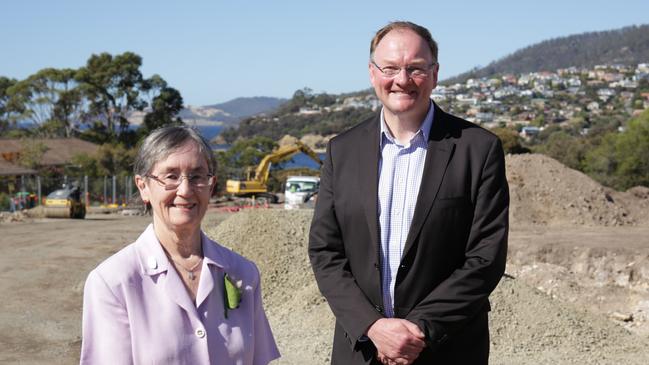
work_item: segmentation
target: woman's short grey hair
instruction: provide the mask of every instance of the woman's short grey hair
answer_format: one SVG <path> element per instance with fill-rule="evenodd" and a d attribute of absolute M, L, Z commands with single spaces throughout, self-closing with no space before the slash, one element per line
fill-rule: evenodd
<path fill-rule="evenodd" d="M 142 143 L 138 151 L 134 164 L 134 174 L 144 176 L 150 173 L 156 163 L 165 159 L 172 153 L 189 141 L 194 142 L 199 149 L 199 151 L 205 158 L 208 165 L 209 174 L 215 174 L 216 168 L 216 160 L 208 141 L 195 129 L 187 126 L 168 126 L 156 129 L 147 136 Z"/>

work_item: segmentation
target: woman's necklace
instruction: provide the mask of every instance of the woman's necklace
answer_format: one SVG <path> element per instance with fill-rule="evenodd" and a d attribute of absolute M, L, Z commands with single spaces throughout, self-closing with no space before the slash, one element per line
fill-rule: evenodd
<path fill-rule="evenodd" d="M 187 275 L 187 277 L 191 280 L 193 280 L 197 277 L 194 273 L 199 265 L 201 264 L 203 259 L 202 257 L 190 268 L 189 269 L 184 266 L 175 260 L 169 255 L 169 257 L 174 263 L 185 271 L 186 271 Z"/>

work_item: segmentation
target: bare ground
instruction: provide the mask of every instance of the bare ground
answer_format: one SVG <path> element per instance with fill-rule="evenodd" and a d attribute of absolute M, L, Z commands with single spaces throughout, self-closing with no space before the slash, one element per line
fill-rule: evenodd
<path fill-rule="evenodd" d="M 508 176 L 512 198 L 512 225 L 507 272 L 515 279 L 504 279 L 492 296 L 492 364 L 581 364 L 649 364 L 649 189 L 639 187 L 626 192 L 615 192 L 600 186 L 585 176 L 543 156 L 508 156 Z M 33 219 L 20 215 L 0 218 L 0 253 L 0 292 L 3 296 L 0 317 L 0 364 L 71 364 L 79 361 L 82 291 L 86 274 L 101 261 L 135 239 L 150 221 L 150 217 L 113 215 L 89 215 L 86 220 Z M 328 361 L 332 326 L 332 317 L 325 301 L 318 293 L 306 256 L 306 241 L 311 211 L 286 211 L 271 209 L 236 213 L 209 212 L 203 226 L 210 236 L 256 261 L 262 272 L 264 303 L 283 357 L 277 364 L 324 364 Z"/>
<path fill-rule="evenodd" d="M 611 319 L 608 314 L 591 306 L 589 295 L 604 298 L 617 308 L 623 308 L 633 295 L 628 288 L 610 286 L 608 282 L 596 287 L 581 286 L 580 281 L 587 277 L 566 272 L 563 278 L 551 272 L 531 270 L 513 271 L 515 279 L 504 279 L 492 296 L 491 328 L 492 332 L 492 351 L 491 362 L 495 364 L 578 364 L 585 363 L 608 364 L 649 364 L 648 338 L 634 333 L 622 325 L 627 323 Z M 237 213 L 222 224 L 207 231 L 216 240 L 255 260 L 262 271 L 265 306 L 283 356 L 278 364 L 328 364 L 333 319 L 326 303 L 318 293 L 306 256 L 308 225 L 312 213 L 308 211 L 294 211 L 286 212 L 268 210 Z M 574 228 L 561 234 L 544 227 L 529 227 L 511 232 L 511 257 L 528 257 L 538 265 L 550 265 L 560 271 L 561 265 L 574 262 L 568 257 L 555 264 L 543 263 L 543 253 L 553 256 L 552 245 L 559 241 L 572 242 L 571 249 L 581 250 L 600 249 L 602 245 L 625 246 L 629 239 L 635 242 L 630 252 L 649 254 L 648 228 L 626 227 L 598 227 L 595 233 L 591 227 Z M 548 283 L 563 282 L 570 290 L 549 292 L 543 288 Z M 526 267 L 526 261 L 509 262 L 508 270 Z M 594 234 L 603 236 L 602 240 L 592 239 Z M 606 271 L 608 267 L 605 263 L 597 268 Z"/>
<path fill-rule="evenodd" d="M 511 232 L 511 251 L 508 272 L 517 279 L 503 281 L 494 295 L 492 316 L 493 348 L 492 362 L 497 364 L 534 363 L 572 363 L 576 360 L 598 363 L 648 363 L 649 359 L 644 303 L 648 292 L 640 280 L 647 271 L 639 267 L 636 273 L 627 269 L 649 257 L 649 227 L 585 227 L 567 228 L 529 227 Z M 0 224 L 0 292 L 4 293 L 3 309 L 0 315 L 0 364 L 70 364 L 78 361 L 80 341 L 80 326 L 83 283 L 88 272 L 102 260 L 136 238 L 150 221 L 149 217 L 125 217 L 117 215 L 96 215 L 84 220 L 58 220 L 46 219 Z M 278 363 L 284 364 L 327 363 L 332 319 L 325 301 L 319 296 L 308 267 L 305 249 L 310 211 L 290 212 L 267 210 L 234 214 L 210 213 L 203 227 L 212 235 L 258 262 L 263 274 L 265 306 L 284 357 Z M 613 312 L 634 315 L 633 321 L 624 322 L 610 318 Z M 623 268 L 615 269 L 617 260 L 623 263 L 631 279 L 615 277 L 625 272 Z M 229 216 L 228 223 L 217 227 L 216 223 Z M 520 286 L 514 282 L 527 283 L 531 286 Z M 641 335 L 626 331 L 625 326 Z M 634 285 L 620 285 L 626 280 Z M 593 261 L 590 270 L 585 262 Z"/>
<path fill-rule="evenodd" d="M 0 352 L 0 363 L 43 364 L 55 363 L 62 364 L 78 363 L 80 341 L 82 290 L 88 272 L 104 259 L 135 238 L 141 233 L 150 218 L 113 215 L 97 215 L 84 220 L 54 219 L 40 219 L 15 223 L 0 223 L 0 291 L 3 295 L 3 309 L 0 315 L 0 342 L 3 348 Z"/>

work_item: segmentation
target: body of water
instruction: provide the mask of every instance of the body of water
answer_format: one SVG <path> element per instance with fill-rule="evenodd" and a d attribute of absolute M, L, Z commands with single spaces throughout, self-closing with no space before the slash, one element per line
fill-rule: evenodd
<path fill-rule="evenodd" d="M 284 163 L 284 168 L 299 168 L 301 167 L 315 169 L 319 169 L 321 166 L 314 161 L 307 155 L 300 153 L 295 155 L 292 159 Z M 318 155 L 320 159 L 324 161 L 326 154 L 324 153 L 319 153 Z"/>
<path fill-rule="evenodd" d="M 205 138 L 209 141 L 211 140 L 219 134 L 224 127 L 222 126 L 195 126 Z"/>

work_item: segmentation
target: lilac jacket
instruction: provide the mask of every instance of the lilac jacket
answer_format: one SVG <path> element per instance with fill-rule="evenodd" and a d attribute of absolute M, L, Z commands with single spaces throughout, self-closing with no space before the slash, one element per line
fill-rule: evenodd
<path fill-rule="evenodd" d="M 195 306 L 178 274 L 171 265 L 154 233 L 153 225 L 149 225 L 138 239 L 103 262 L 89 274 L 84 291 L 81 364 L 266 364 L 280 356 L 262 305 L 259 272 L 254 263 L 219 245 L 201 233 L 204 257 Z M 239 308 L 229 310 L 227 320 L 224 313 L 223 280 L 224 272 L 235 281 L 242 281 L 242 297 Z"/>

